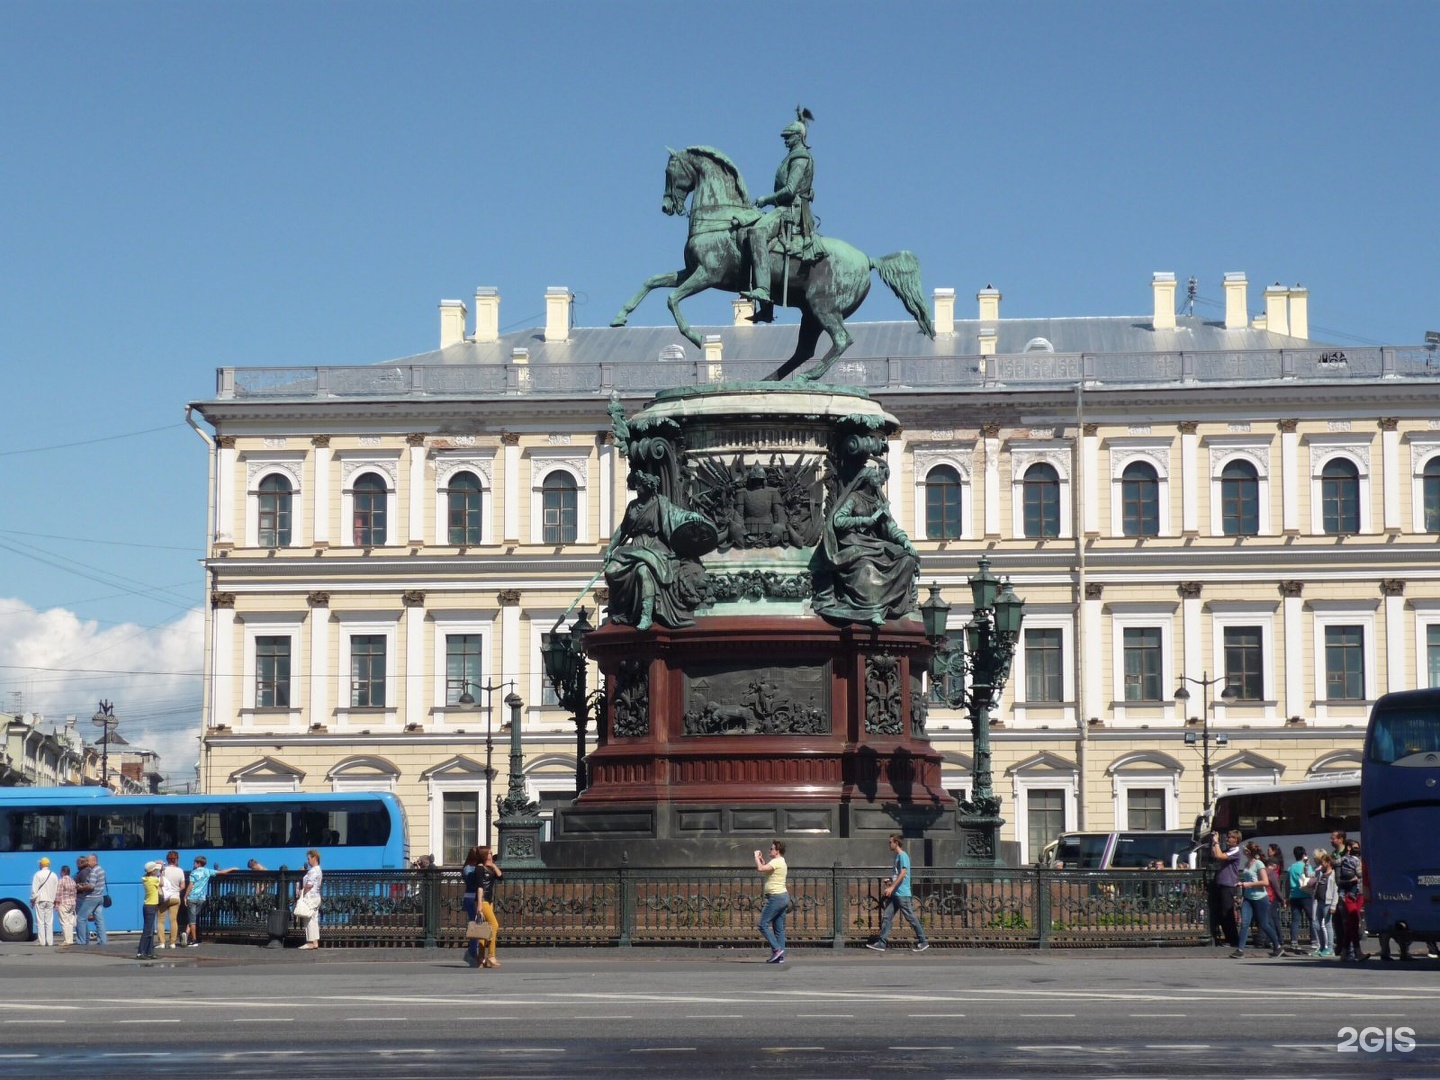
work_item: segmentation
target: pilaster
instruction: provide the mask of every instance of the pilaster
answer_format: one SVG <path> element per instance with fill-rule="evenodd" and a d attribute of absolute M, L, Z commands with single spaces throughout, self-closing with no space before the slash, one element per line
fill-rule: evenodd
<path fill-rule="evenodd" d="M 235 436 L 221 435 L 216 438 L 216 457 L 215 542 L 219 544 L 234 544 L 234 521 L 237 453 Z"/>
<path fill-rule="evenodd" d="M 313 591 L 308 594 L 310 642 L 309 671 L 309 725 L 312 729 L 317 725 L 328 726 L 330 717 L 328 701 L 330 680 L 328 667 L 330 618 L 329 606 L 330 593 L 322 591 Z"/>
<path fill-rule="evenodd" d="M 1198 469 L 1198 423 L 1194 421 L 1180 422 L 1181 444 L 1182 530 L 1184 536 L 1197 536 L 1199 532 L 1198 510 L 1201 479 Z"/>
<path fill-rule="evenodd" d="M 425 504 L 424 467 L 426 454 L 424 434 L 411 434 L 406 437 L 409 458 L 408 505 L 409 540 L 412 545 L 424 544 L 424 508 Z"/>
<path fill-rule="evenodd" d="M 988 423 L 981 428 L 985 467 L 985 520 L 984 527 L 986 539 L 1000 537 L 1000 444 L 998 424 Z"/>
<path fill-rule="evenodd" d="M 1285 700 L 1281 703 L 1280 714 L 1286 717 L 1296 715 L 1304 716 L 1308 714 L 1304 677 L 1306 662 L 1303 623 L 1303 583 L 1299 581 L 1282 581 L 1279 586 L 1282 597 L 1284 636 L 1284 670 Z"/>
<path fill-rule="evenodd" d="M 330 435 L 317 435 L 310 439 L 314 448 L 313 517 L 312 538 L 317 546 L 328 546 L 330 529 L 330 501 L 329 494 L 332 452 L 330 448 Z"/>
<path fill-rule="evenodd" d="M 212 661 L 211 668 L 213 683 L 210 724 L 233 726 L 237 720 L 233 697 L 236 680 L 234 676 L 234 593 L 211 593 L 213 625 Z"/>
<path fill-rule="evenodd" d="M 1303 481 L 1299 467 L 1299 449 L 1298 422 L 1292 419 L 1280 420 L 1281 442 L 1282 527 L 1285 535 L 1299 535 L 1299 496 Z"/>
<path fill-rule="evenodd" d="M 1405 625 L 1405 583 L 1403 579 L 1388 578 L 1381 581 L 1380 587 L 1383 598 L 1386 639 L 1385 684 L 1378 688 L 1381 693 L 1413 687 L 1408 675 L 1408 654 Z"/>
<path fill-rule="evenodd" d="M 401 599 L 404 605 L 406 674 L 405 679 L 405 696 L 403 720 L 407 728 L 422 725 L 425 717 L 425 693 L 424 688 L 426 667 L 424 657 L 425 592 L 411 590 L 404 593 Z"/>
<path fill-rule="evenodd" d="M 504 542 L 513 543 L 520 541 L 520 450 L 518 433 L 502 432 L 501 439 L 504 451 Z"/>
<path fill-rule="evenodd" d="M 1382 440 L 1383 525 L 1385 532 L 1393 534 L 1401 530 L 1401 471 L 1398 420 L 1394 417 L 1382 417 L 1380 421 Z"/>

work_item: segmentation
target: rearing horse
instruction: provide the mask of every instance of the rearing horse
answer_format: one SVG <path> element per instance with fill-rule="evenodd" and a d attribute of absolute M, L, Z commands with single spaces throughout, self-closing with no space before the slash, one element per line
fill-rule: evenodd
<path fill-rule="evenodd" d="M 738 293 L 750 287 L 751 262 L 743 248 L 742 233 L 761 216 L 753 206 L 738 168 L 725 154 L 708 146 L 695 146 L 682 150 L 670 150 L 662 208 L 666 215 L 685 215 L 688 198 L 690 225 L 684 253 L 685 269 L 650 277 L 610 323 L 619 327 L 654 288 L 671 288 L 667 303 L 680 332 L 698 348 L 704 343 L 679 310 L 680 301 L 709 288 Z M 876 270 L 928 337 L 935 334 L 922 294 L 918 260 L 906 250 L 874 260 L 842 240 L 817 236 L 816 243 L 826 256 L 810 263 L 787 256 L 775 259 L 775 279 L 770 286 L 771 295 L 802 312 L 796 351 L 769 379 L 781 380 L 814 355 L 822 329 L 831 337 L 831 345 L 816 367 L 797 377 L 797 381 L 817 381 L 853 342 L 843 320 L 855 312 L 870 292 L 870 270 Z"/>

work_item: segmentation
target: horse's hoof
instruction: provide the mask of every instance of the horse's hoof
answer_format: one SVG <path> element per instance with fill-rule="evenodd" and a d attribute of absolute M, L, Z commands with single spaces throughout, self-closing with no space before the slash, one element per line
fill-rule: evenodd
<path fill-rule="evenodd" d="M 625 326 L 627 322 L 627 318 L 624 316 L 618 316 L 613 319 L 609 325 L 613 328 L 617 328 Z"/>

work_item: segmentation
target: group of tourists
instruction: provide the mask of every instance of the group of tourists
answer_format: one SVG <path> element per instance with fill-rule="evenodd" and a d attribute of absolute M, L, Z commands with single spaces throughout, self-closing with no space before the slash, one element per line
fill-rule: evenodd
<path fill-rule="evenodd" d="M 35 915 L 38 946 L 54 946 L 54 922 L 58 916 L 62 933 L 61 948 L 77 944 L 88 945 L 92 939 L 101 946 L 108 944 L 103 910 L 111 905 L 106 875 L 96 854 L 78 856 L 74 876 L 68 865 L 62 865 L 58 873 L 54 872 L 49 857 L 42 857 L 31 883 L 31 905 Z"/>
<path fill-rule="evenodd" d="M 1302 846 L 1293 847 L 1289 861 L 1275 843 L 1263 849 L 1255 840 L 1241 844 L 1241 834 L 1233 829 L 1222 838 L 1219 833 L 1211 833 L 1211 854 L 1220 864 L 1212 882 L 1209 906 L 1213 941 L 1230 946 L 1232 958 L 1245 958 L 1252 927 L 1270 947 L 1268 956 L 1277 958 L 1288 951 L 1283 943 L 1281 909 L 1289 909 L 1288 952 L 1360 963 L 1370 958 L 1363 948 L 1362 916 L 1363 906 L 1361 844 L 1338 829 L 1330 835 L 1330 849 L 1320 848 L 1311 853 Z M 1385 961 L 1392 958 L 1389 939 L 1381 938 L 1381 956 Z M 1409 941 L 1401 941 L 1399 952 L 1401 960 L 1410 960 Z M 1308 950 L 1301 945 L 1301 924 L 1308 927 L 1310 939 Z"/>

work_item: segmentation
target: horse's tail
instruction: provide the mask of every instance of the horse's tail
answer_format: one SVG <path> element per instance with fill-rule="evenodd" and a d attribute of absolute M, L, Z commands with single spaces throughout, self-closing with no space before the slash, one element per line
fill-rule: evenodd
<path fill-rule="evenodd" d="M 872 267 L 877 270 L 882 280 L 902 303 L 927 337 L 934 338 L 935 331 L 923 294 L 920 276 L 919 260 L 909 251 L 900 251 L 872 261 Z"/>

